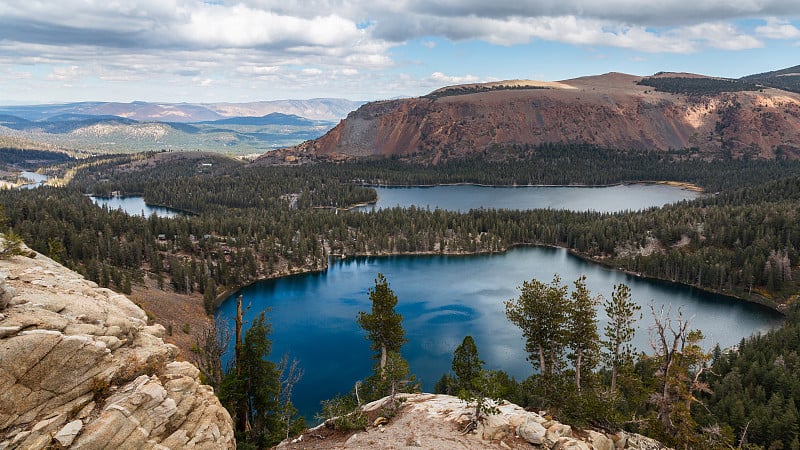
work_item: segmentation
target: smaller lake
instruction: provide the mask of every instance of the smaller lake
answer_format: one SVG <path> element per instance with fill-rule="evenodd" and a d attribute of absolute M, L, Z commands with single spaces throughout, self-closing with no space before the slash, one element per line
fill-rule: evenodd
<path fill-rule="evenodd" d="M 31 181 L 33 183 L 22 185 L 21 188 L 30 189 L 38 187 L 44 184 L 48 180 L 48 176 L 28 171 L 24 171 L 20 173 L 20 177 Z"/>
<path fill-rule="evenodd" d="M 497 187 L 470 185 L 449 185 L 426 187 L 375 187 L 379 198 L 376 204 L 357 208 L 363 211 L 395 207 L 415 207 L 465 212 L 482 208 L 527 210 L 536 209 L 563 209 L 577 211 L 617 212 L 628 210 L 639 210 L 697 198 L 701 193 L 667 185 L 653 184 L 631 184 L 604 187 L 548 186 Z"/>
<path fill-rule="evenodd" d="M 168 207 L 148 205 L 144 200 L 142 196 L 127 196 L 101 197 L 89 196 L 95 204 L 101 207 L 106 207 L 111 210 L 121 210 L 130 215 L 139 215 L 147 217 L 155 213 L 158 217 L 172 218 L 184 214 L 180 211 Z"/>

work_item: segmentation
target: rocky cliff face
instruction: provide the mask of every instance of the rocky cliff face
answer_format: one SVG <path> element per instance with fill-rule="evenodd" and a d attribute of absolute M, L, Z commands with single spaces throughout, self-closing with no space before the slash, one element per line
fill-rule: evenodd
<path fill-rule="evenodd" d="M 125 297 L 96 285 L 42 255 L 31 252 L 35 257 L 19 256 L 0 261 L 0 448 L 76 448 L 85 449 L 172 448 L 220 449 L 235 447 L 231 418 L 208 387 L 199 382 L 197 369 L 191 363 L 174 361 L 178 349 L 161 341 L 165 329 L 159 325 L 148 327 L 145 313 Z"/>
<path fill-rule="evenodd" d="M 475 407 L 453 396 L 428 394 L 402 394 L 405 399 L 395 416 L 388 420 L 379 416 L 387 398 L 366 405 L 363 409 L 371 420 L 366 430 L 344 435 L 334 433 L 324 424 L 308 431 L 300 437 L 280 444 L 277 449 L 387 449 L 408 448 L 443 449 L 495 449 L 624 450 L 668 450 L 662 444 L 640 435 L 625 432 L 609 433 L 586 429 L 580 430 L 547 418 L 508 402 L 498 405 L 498 414 L 490 416 L 471 432 L 461 432 L 472 417 Z"/>
<path fill-rule="evenodd" d="M 607 74 L 535 86 L 528 82 L 507 82 L 514 89 L 476 86 L 454 87 L 420 98 L 368 103 L 352 113 L 326 135 L 285 152 L 264 156 L 274 162 L 281 159 L 291 161 L 306 157 L 330 157 L 334 158 L 403 155 L 421 155 L 433 162 L 489 150 L 498 145 L 557 143 L 587 143 L 609 148 L 663 150 L 694 147 L 709 155 L 800 158 L 800 94 L 774 89 L 758 91 L 726 92 L 712 95 L 689 95 L 658 92 L 651 87 L 636 84 L 643 78 L 624 74 Z"/>

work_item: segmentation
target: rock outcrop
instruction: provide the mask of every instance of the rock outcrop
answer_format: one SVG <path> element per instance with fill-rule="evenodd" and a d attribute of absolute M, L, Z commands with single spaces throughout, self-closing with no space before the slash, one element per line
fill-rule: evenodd
<path fill-rule="evenodd" d="M 497 146 L 534 145 L 545 143 L 585 143 L 607 148 L 665 151 L 671 149 L 695 148 L 703 157 L 721 157 L 799 158 L 800 151 L 800 94 L 769 88 L 753 91 L 725 92 L 703 95 L 674 94 L 637 84 L 643 77 L 615 73 L 534 86 L 530 82 L 510 81 L 504 90 L 487 84 L 450 87 L 419 98 L 374 102 L 364 105 L 319 139 L 306 142 L 294 148 L 265 154 L 262 158 L 266 163 L 297 162 L 308 158 L 339 159 L 382 156 L 410 157 L 435 163 L 475 153 L 490 152 Z M 686 74 L 672 74 L 679 77 L 690 77 Z"/>
<path fill-rule="evenodd" d="M 445 449 L 498 449 L 619 450 L 666 450 L 667 448 L 658 442 L 640 435 L 625 432 L 609 433 L 591 430 L 578 430 L 508 402 L 497 405 L 499 413 L 489 416 L 472 431 L 467 433 L 461 431 L 471 421 L 474 407 L 456 397 L 446 395 L 424 394 L 401 394 L 405 400 L 395 415 L 389 420 L 370 420 L 373 426 L 350 435 L 325 435 L 326 424 L 308 431 L 298 438 L 282 443 L 278 449 L 389 449 L 406 448 Z M 387 399 L 382 399 L 364 406 L 363 410 L 370 417 L 379 413 Z"/>
<path fill-rule="evenodd" d="M 146 314 L 124 296 L 102 288 L 40 254 L 30 253 L 35 257 L 19 256 L 0 261 L 0 448 L 153 449 L 222 449 L 235 447 L 232 420 L 209 387 L 201 384 L 197 368 L 187 362 L 176 362 L 177 348 L 162 341 L 164 330 L 160 325 L 148 326 Z"/>

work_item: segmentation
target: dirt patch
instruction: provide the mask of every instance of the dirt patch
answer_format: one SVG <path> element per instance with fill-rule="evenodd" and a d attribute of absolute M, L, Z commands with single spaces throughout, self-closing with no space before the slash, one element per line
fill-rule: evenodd
<path fill-rule="evenodd" d="M 163 325 L 167 331 L 164 340 L 175 345 L 180 349 L 179 359 L 186 360 L 191 360 L 191 348 L 195 341 L 194 334 L 207 324 L 210 319 L 204 311 L 202 296 L 198 293 L 188 295 L 175 293 L 170 287 L 159 289 L 154 280 L 146 279 L 144 286 L 137 285 L 132 287 L 132 292 L 128 297 L 143 309 L 154 322 Z"/>

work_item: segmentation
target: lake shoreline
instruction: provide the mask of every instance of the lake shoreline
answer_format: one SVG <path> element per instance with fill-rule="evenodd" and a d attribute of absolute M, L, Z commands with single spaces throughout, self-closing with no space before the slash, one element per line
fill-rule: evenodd
<path fill-rule="evenodd" d="M 296 268 L 286 272 L 281 272 L 262 277 L 240 286 L 230 288 L 217 295 L 215 302 L 214 313 L 236 292 L 259 282 L 295 276 L 300 275 L 325 272 L 330 266 L 329 262 L 332 258 L 341 260 L 355 258 L 410 256 L 447 256 L 466 257 L 499 254 L 504 254 L 515 248 L 534 247 L 543 247 L 567 250 L 569 254 L 589 263 L 596 264 L 611 270 L 644 279 L 653 280 L 696 289 L 708 293 L 727 297 L 737 301 L 758 305 L 778 313 L 785 318 L 787 311 L 784 305 L 756 298 L 750 299 L 738 296 L 731 293 L 680 282 L 673 280 L 643 274 L 621 268 L 610 261 L 594 258 L 570 248 L 549 244 L 525 243 L 515 243 L 495 251 L 446 251 L 408 252 L 368 252 L 343 255 L 329 255 L 322 264 L 315 268 Z"/>
<path fill-rule="evenodd" d="M 552 188 L 568 187 L 581 188 L 600 188 L 635 185 L 664 185 L 676 187 L 685 190 L 701 193 L 706 193 L 703 188 L 692 183 L 676 181 L 654 180 L 640 180 L 636 181 L 627 181 L 605 184 L 498 184 L 488 184 L 469 182 L 446 183 L 424 184 L 386 184 L 364 183 L 357 183 L 357 185 L 365 187 L 396 188 L 429 188 L 441 186 L 470 186 L 496 188 L 529 188 L 533 187 Z M 365 205 L 373 204 L 371 201 Z"/>
<path fill-rule="evenodd" d="M 114 199 L 141 198 L 145 205 L 146 206 L 152 208 L 160 208 L 170 210 L 176 215 L 193 216 L 199 215 L 198 213 L 188 210 L 178 208 L 171 206 L 159 204 L 149 203 L 144 200 L 144 195 L 136 193 L 127 193 L 123 195 L 116 195 L 106 196 L 91 194 L 83 194 L 87 197 L 93 200 L 96 199 L 106 200 Z M 126 214 L 131 214 L 126 212 Z"/>

